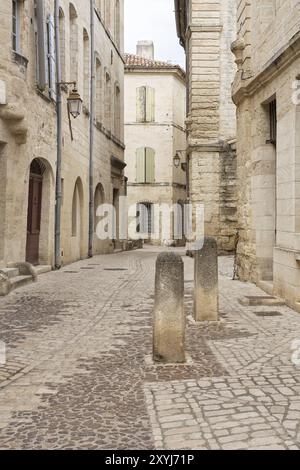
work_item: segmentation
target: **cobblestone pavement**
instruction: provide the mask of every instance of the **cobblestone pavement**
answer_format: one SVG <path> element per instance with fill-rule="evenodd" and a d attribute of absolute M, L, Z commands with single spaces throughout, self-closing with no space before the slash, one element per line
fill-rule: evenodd
<path fill-rule="evenodd" d="M 220 259 L 220 323 L 196 325 L 192 320 L 193 260 L 185 257 L 185 299 L 187 319 L 187 350 L 189 359 L 186 365 L 154 365 L 151 358 L 154 270 L 157 251 L 149 249 L 100 257 L 75 263 L 59 272 L 42 275 L 37 283 L 23 288 L 0 300 L 0 340 L 7 344 L 7 364 L 0 367 L 0 449 L 279 449 L 300 449 L 300 366 L 293 365 L 291 345 L 294 340 L 300 340 L 300 315 L 286 307 L 243 307 L 237 300 L 243 295 L 265 295 L 253 285 L 232 281 L 232 261 L 230 257 Z"/>

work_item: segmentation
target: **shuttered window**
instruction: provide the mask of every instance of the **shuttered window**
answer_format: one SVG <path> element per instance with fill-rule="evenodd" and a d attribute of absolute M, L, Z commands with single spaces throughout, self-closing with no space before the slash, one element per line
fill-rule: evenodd
<path fill-rule="evenodd" d="M 48 54 L 46 20 L 44 4 L 44 0 L 37 0 L 36 3 L 35 29 L 36 47 L 36 75 L 37 85 L 40 91 L 44 92 L 48 85 Z"/>
<path fill-rule="evenodd" d="M 55 36 L 54 19 L 53 15 L 48 15 L 47 20 L 47 28 L 48 50 L 48 76 L 49 94 L 50 98 L 56 101 L 56 71 L 55 48 Z"/>
<path fill-rule="evenodd" d="M 151 183 L 155 182 L 155 151 L 150 148 L 141 148 L 137 149 L 136 160 L 136 175 L 137 175 L 136 179 L 138 183 Z"/>
<path fill-rule="evenodd" d="M 151 87 L 143 86 L 138 88 L 137 89 L 137 122 L 155 122 L 155 90 Z"/>
<path fill-rule="evenodd" d="M 20 17 L 19 10 L 20 6 L 18 0 L 12 0 L 12 48 L 14 52 L 19 52 L 20 50 Z"/>

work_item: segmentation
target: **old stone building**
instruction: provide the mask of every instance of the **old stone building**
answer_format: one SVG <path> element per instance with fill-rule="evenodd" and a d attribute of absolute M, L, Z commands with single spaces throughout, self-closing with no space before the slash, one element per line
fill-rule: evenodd
<path fill-rule="evenodd" d="M 170 235 L 163 234 L 161 225 L 162 221 L 162 215 L 154 211 L 155 204 L 166 204 L 171 208 L 176 204 L 184 204 L 186 200 L 185 150 L 186 146 L 185 116 L 186 98 L 185 73 L 179 66 L 160 61 L 154 59 L 154 46 L 152 41 L 140 41 L 137 46 L 137 55 L 125 54 L 125 142 L 126 146 L 125 159 L 127 165 L 126 172 L 128 179 L 128 204 L 137 206 L 137 215 L 144 208 L 146 223 L 144 229 L 140 231 L 149 235 L 148 241 L 152 243 L 169 243 L 174 242 L 174 226 L 169 228 Z M 177 243 L 182 239 L 180 230 L 177 232 Z M 175 166 L 174 158 L 177 153 L 180 158 Z M 155 227 L 158 236 L 154 236 Z"/>
<path fill-rule="evenodd" d="M 300 67 L 300 11 L 299 2 L 292 0 L 283 0 L 279 2 L 264 0 L 240 0 L 238 6 L 237 39 L 232 45 L 238 67 L 233 89 L 233 98 L 237 108 L 237 122 L 238 184 L 240 242 L 238 248 L 238 274 L 241 279 L 257 282 L 270 293 L 274 293 L 286 299 L 289 304 L 300 311 L 300 143 L 299 71 Z"/>
<path fill-rule="evenodd" d="M 123 95 L 124 91 L 123 30 L 123 0 L 98 0 L 90 2 L 83 0 L 35 0 L 8 0 L 0 2 L 0 242 L 0 267 L 25 260 L 37 265 L 65 264 L 89 256 L 89 240 L 93 242 L 92 253 L 103 253 L 112 251 L 117 243 L 110 240 L 98 240 L 94 232 L 97 222 L 96 208 L 103 202 L 117 204 L 119 194 L 124 194 Z M 82 111 L 78 119 L 68 118 L 67 99 L 75 86 L 64 82 L 74 82 L 83 101 Z M 57 112 L 60 90 L 62 97 L 61 115 L 62 121 L 62 135 L 58 134 Z M 61 146 L 61 176 L 58 161 L 58 150 Z M 55 239 L 60 252 L 55 259 Z M 61 201 L 61 217 L 56 210 Z M 73 141 L 71 137 L 70 125 L 72 126 Z M 58 81 L 63 83 L 57 88 Z"/>
<path fill-rule="evenodd" d="M 230 44 L 235 37 L 236 9 L 236 0 L 231 0 L 175 0 L 175 6 L 178 36 L 186 52 L 188 97 L 188 115 L 187 122 L 188 138 L 187 153 L 188 165 L 189 197 L 192 203 L 199 203 L 204 204 L 205 216 L 205 233 L 217 237 L 220 250 L 229 251 L 235 249 L 237 219 L 236 170 L 235 138 L 236 134 L 236 123 L 235 108 L 231 98 L 231 84 L 233 80 L 235 71 L 235 65 L 230 52 Z"/>

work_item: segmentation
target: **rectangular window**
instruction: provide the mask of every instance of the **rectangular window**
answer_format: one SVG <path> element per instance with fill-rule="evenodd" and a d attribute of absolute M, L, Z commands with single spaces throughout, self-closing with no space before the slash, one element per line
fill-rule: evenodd
<path fill-rule="evenodd" d="M 273 100 L 273 101 L 269 103 L 269 108 L 270 128 L 270 143 L 274 144 L 276 147 L 277 139 L 277 105 L 276 100 Z"/>
<path fill-rule="evenodd" d="M 136 214 L 138 223 L 137 224 L 137 230 L 136 228 L 137 233 L 144 235 L 146 239 L 147 238 L 151 239 L 151 236 L 154 231 L 154 208 L 153 204 L 149 203 L 138 203 L 137 206 Z"/>
<path fill-rule="evenodd" d="M 12 0 L 12 48 L 14 52 L 19 52 L 20 50 L 20 20 L 19 5 L 19 1 L 17 0 Z"/>
<path fill-rule="evenodd" d="M 137 122 L 155 122 L 155 90 L 152 88 L 147 86 L 144 86 L 137 88 Z"/>
<path fill-rule="evenodd" d="M 48 15 L 47 22 L 47 29 L 48 51 L 48 77 L 49 95 L 52 100 L 56 101 L 56 68 L 55 45 L 55 34 L 54 19 L 53 15 Z"/>
<path fill-rule="evenodd" d="M 141 148 L 137 150 L 136 159 L 137 157 L 136 167 L 136 171 L 137 177 L 136 179 L 138 183 L 155 183 L 155 153 L 153 149 L 149 148 Z"/>

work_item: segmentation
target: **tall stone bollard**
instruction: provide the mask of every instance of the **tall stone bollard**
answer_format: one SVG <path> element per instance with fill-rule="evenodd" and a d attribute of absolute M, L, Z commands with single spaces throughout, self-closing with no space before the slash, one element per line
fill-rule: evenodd
<path fill-rule="evenodd" d="M 180 256 L 171 252 L 159 254 L 156 264 L 155 294 L 153 351 L 154 361 L 164 363 L 181 363 L 185 362 L 185 352 L 184 348 L 185 338 L 184 292 L 184 267 L 183 262 Z"/>
<path fill-rule="evenodd" d="M 217 243 L 215 239 L 211 237 L 205 237 L 202 249 L 194 251 L 195 263 L 195 276 L 194 299 L 194 317 L 197 322 L 204 321 L 218 321 L 218 315 L 219 304 L 218 297 L 218 252 Z"/>

